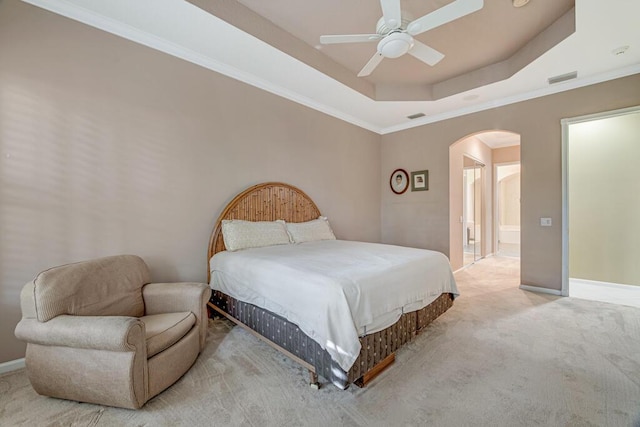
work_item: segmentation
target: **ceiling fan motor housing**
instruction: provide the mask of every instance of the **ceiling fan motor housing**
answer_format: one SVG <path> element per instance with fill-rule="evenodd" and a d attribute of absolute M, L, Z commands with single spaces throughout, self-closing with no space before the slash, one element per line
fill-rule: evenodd
<path fill-rule="evenodd" d="M 400 32 L 393 32 L 384 38 L 378 43 L 377 50 L 383 56 L 387 58 L 397 58 L 405 54 L 413 47 L 414 43 L 413 37 L 406 33 Z"/>

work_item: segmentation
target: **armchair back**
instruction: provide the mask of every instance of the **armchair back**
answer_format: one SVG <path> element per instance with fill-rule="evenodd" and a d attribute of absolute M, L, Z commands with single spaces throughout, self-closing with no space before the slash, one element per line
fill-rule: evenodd
<path fill-rule="evenodd" d="M 21 305 L 23 317 L 35 318 L 42 323 L 60 315 L 97 316 L 128 316 L 139 317 L 144 315 L 145 308 L 142 293 L 142 287 L 150 282 L 150 273 L 146 264 L 140 257 L 133 255 L 118 255 L 93 260 L 64 265 L 45 270 L 23 288 L 21 295 Z"/>

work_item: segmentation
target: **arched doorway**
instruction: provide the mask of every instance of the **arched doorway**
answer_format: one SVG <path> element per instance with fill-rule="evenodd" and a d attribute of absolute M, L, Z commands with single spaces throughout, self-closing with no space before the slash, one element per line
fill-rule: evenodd
<path fill-rule="evenodd" d="M 497 221 L 499 208 L 495 205 L 498 199 L 495 165 L 520 163 L 520 135 L 512 132 L 499 130 L 491 130 L 477 133 L 458 140 L 449 147 L 449 177 L 450 207 L 449 211 L 450 239 L 450 258 L 453 269 L 456 270 L 497 252 L 498 248 L 500 225 Z"/>

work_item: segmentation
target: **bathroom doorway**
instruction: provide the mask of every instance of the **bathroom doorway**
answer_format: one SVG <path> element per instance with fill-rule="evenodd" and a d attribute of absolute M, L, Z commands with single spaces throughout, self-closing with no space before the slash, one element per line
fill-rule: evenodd
<path fill-rule="evenodd" d="M 496 251 L 496 255 L 519 258 L 520 252 L 520 162 L 513 162 L 509 163 L 495 164 L 495 196 L 496 202 L 495 219 L 496 241 L 495 245 Z"/>

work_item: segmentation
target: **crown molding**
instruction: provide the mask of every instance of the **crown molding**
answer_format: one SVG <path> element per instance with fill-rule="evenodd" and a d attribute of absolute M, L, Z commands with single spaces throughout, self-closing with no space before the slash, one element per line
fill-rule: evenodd
<path fill-rule="evenodd" d="M 441 121 L 516 103 L 583 87 L 640 73 L 640 64 L 636 64 L 628 67 L 594 75 L 557 84 L 508 97 L 500 98 L 476 105 L 439 114 L 432 115 L 417 119 L 409 123 L 384 128 L 380 131 L 382 135 L 388 134 Z"/>

